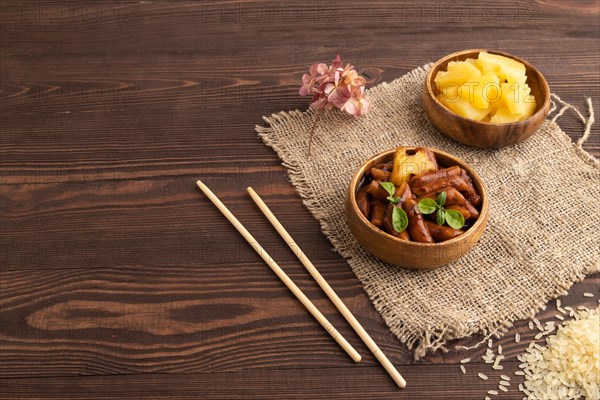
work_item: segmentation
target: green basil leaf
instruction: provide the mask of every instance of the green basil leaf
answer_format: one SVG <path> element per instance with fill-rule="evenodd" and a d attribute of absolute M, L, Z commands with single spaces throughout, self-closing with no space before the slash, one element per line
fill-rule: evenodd
<path fill-rule="evenodd" d="M 433 199 L 427 198 L 423 198 L 425 199 L 420 200 L 418 204 L 418 208 L 421 213 L 424 214 L 432 214 L 437 209 L 437 205 L 435 201 Z"/>
<path fill-rule="evenodd" d="M 399 203 L 401 200 L 401 198 L 399 197 L 388 196 L 387 199 L 388 200 L 392 203 L 395 204 Z"/>
<path fill-rule="evenodd" d="M 380 182 L 381 186 L 388 192 L 389 196 L 393 196 L 395 192 L 395 187 L 393 183 L 389 182 Z"/>
<path fill-rule="evenodd" d="M 444 205 L 446 201 L 447 195 L 445 191 L 439 193 L 436 200 L 437 205 L 441 207 L 442 206 Z"/>
<path fill-rule="evenodd" d="M 402 208 L 398 207 L 394 207 L 393 209 L 392 216 L 392 221 L 393 229 L 397 231 L 397 232 L 401 232 L 405 230 L 408 224 L 408 218 L 406 213 Z"/>
<path fill-rule="evenodd" d="M 445 219 L 449 226 L 450 226 L 455 229 L 461 229 L 464 225 L 465 223 L 463 215 L 458 211 L 456 210 L 446 210 L 445 217 Z"/>
<path fill-rule="evenodd" d="M 436 215 L 436 221 L 439 226 L 443 225 L 445 221 L 445 217 L 446 213 L 444 209 L 443 208 L 439 208 Z"/>

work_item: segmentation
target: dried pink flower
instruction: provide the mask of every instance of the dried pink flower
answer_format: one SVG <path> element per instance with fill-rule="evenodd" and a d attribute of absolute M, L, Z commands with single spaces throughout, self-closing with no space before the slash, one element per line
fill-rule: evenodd
<path fill-rule="evenodd" d="M 302 85 L 299 91 L 300 96 L 313 95 L 311 107 L 315 109 L 332 109 L 335 107 L 347 112 L 357 117 L 366 114 L 370 108 L 370 103 L 366 97 L 364 87 L 366 82 L 364 78 L 359 75 L 352 65 L 348 64 L 342 68 L 342 62 L 338 54 L 329 67 L 323 63 L 316 63 L 310 66 L 308 74 L 304 74 L 302 78 Z"/>

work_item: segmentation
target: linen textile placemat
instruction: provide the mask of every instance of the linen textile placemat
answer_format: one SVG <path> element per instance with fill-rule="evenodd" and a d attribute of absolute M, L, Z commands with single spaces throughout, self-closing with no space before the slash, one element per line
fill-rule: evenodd
<path fill-rule="evenodd" d="M 421 97 L 428 66 L 416 69 L 390 83 L 383 83 L 367 91 L 373 106 L 368 115 L 356 119 L 338 111 L 322 113 L 316 126 L 311 157 L 307 156 L 308 134 L 315 118 L 315 110 L 283 112 L 264 118 L 269 126 L 256 128 L 263 141 L 275 150 L 288 170 L 289 178 L 303 199 L 304 204 L 319 221 L 323 231 L 338 252 L 346 259 L 390 329 L 399 339 L 415 351 L 415 359 L 424 356 L 427 350 L 445 349 L 448 341 L 476 334 L 487 335 L 501 334 L 517 320 L 532 316 L 549 299 L 565 293 L 568 288 L 587 274 L 600 270 L 598 227 L 600 213 L 598 161 L 573 143 L 554 121 L 545 121 L 540 130 L 525 142 L 505 149 L 480 149 L 464 146 L 442 135 L 427 121 Z M 394 267 L 371 256 L 353 238 L 345 219 L 343 202 L 350 179 L 361 163 L 376 153 L 400 145 L 432 147 L 451 153 L 471 164 L 485 182 L 490 195 L 489 221 L 482 239 L 469 254 L 451 264 L 435 270 L 411 270 Z"/>

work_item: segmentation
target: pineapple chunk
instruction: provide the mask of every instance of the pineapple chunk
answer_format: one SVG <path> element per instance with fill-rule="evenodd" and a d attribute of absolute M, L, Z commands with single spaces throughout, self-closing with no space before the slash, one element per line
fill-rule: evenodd
<path fill-rule="evenodd" d="M 477 68 L 476 64 L 468 63 L 466 65 L 464 61 L 452 61 L 448 63 L 447 67 L 447 71 L 460 71 L 465 74 L 468 75 L 476 75 L 481 73 L 481 71 Z"/>
<path fill-rule="evenodd" d="M 521 116 L 520 114 L 512 114 L 505 108 L 501 108 L 492 116 L 490 122 L 493 123 L 499 124 L 504 123 L 510 123 L 519 121 Z"/>
<path fill-rule="evenodd" d="M 451 102 L 455 101 L 460 97 L 459 92 L 459 86 L 450 85 L 445 87 L 441 90 L 441 92 L 440 96 L 444 98 L 447 102 Z"/>
<path fill-rule="evenodd" d="M 504 107 L 500 94 L 499 90 L 496 99 L 490 99 L 489 104 L 490 112 L 492 115 L 494 114 L 500 109 Z"/>
<path fill-rule="evenodd" d="M 467 82 L 465 85 L 461 86 L 461 97 L 472 103 L 474 107 L 484 110 L 488 109 L 490 106 L 490 99 L 494 100 L 499 96 L 500 82 L 498 77 L 493 72 L 488 72 L 478 77 L 478 79 L 473 82 Z"/>
<path fill-rule="evenodd" d="M 526 99 L 522 103 L 525 111 L 521 114 L 511 114 L 506 107 L 502 107 L 492 111 L 494 114 L 489 122 L 496 123 L 510 123 L 515 122 L 522 121 L 530 117 L 534 112 L 536 108 L 536 104 L 534 96 L 530 95 L 526 95 Z"/>
<path fill-rule="evenodd" d="M 455 101 L 448 101 L 448 107 L 455 113 L 463 117 L 471 119 L 478 121 L 482 121 L 489 113 L 489 109 L 480 109 L 475 107 L 472 103 L 462 97 Z"/>
<path fill-rule="evenodd" d="M 526 79 L 526 72 L 525 65 L 513 59 L 498 55 L 486 53 L 487 52 L 480 52 L 477 61 L 477 65 L 483 73 L 490 72 L 494 72 L 502 79 L 506 79 L 511 85 L 517 82 L 520 84 L 524 84 Z"/>
<path fill-rule="evenodd" d="M 523 97 L 522 91 L 519 90 L 518 85 L 506 83 L 501 83 L 501 98 L 504 105 L 506 107 L 510 114 L 524 114 L 525 108 L 523 102 Z"/>
<path fill-rule="evenodd" d="M 477 79 L 482 74 L 473 64 L 462 62 L 450 62 L 448 65 L 448 71 L 439 71 L 434 80 L 439 90 L 443 90 L 447 87 L 452 86 L 460 86 L 467 82 L 471 82 Z"/>
<path fill-rule="evenodd" d="M 408 182 L 411 176 L 423 173 L 424 172 L 437 170 L 437 161 L 434 154 L 429 150 L 420 148 L 412 155 L 406 155 L 406 148 L 398 147 L 395 154 L 392 172 L 390 180 L 395 186 L 399 187 L 404 182 Z"/>
<path fill-rule="evenodd" d="M 536 104 L 534 96 L 530 95 L 524 95 L 525 99 L 522 103 L 524 109 L 523 113 L 511 114 L 507 108 L 503 107 L 495 111 L 493 116 L 490 121 L 493 123 L 510 123 L 515 122 L 522 121 L 530 117 L 534 112 L 536 108 Z"/>
<path fill-rule="evenodd" d="M 477 67 L 476 61 L 477 60 L 472 58 L 469 58 L 465 59 L 465 62 L 467 62 Z M 481 69 L 480 72 L 482 72 Z"/>
<path fill-rule="evenodd" d="M 527 95 L 524 101 L 525 109 L 525 113 L 521 116 L 520 121 L 522 121 L 528 118 L 534 114 L 537 104 L 533 95 L 529 94 L 530 95 Z"/>

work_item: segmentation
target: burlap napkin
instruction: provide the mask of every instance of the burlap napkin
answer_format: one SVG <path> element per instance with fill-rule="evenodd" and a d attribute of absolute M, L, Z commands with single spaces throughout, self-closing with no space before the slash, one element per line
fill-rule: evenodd
<path fill-rule="evenodd" d="M 516 320 L 531 316 L 550 299 L 564 293 L 575 282 L 592 272 L 600 270 L 598 228 L 600 212 L 599 162 L 573 143 L 555 122 L 547 121 L 532 138 L 516 146 L 499 150 L 476 149 L 458 144 L 439 133 L 426 119 L 421 99 L 427 65 L 389 83 L 383 83 L 369 90 L 367 95 L 373 104 L 371 113 L 357 119 L 337 111 L 322 113 L 316 128 L 311 157 L 307 157 L 308 133 L 315 117 L 314 110 L 283 112 L 264 118 L 268 127 L 255 127 L 265 143 L 274 148 L 288 170 L 289 178 L 337 251 L 346 259 L 392 332 L 421 358 L 427 350 L 445 349 L 448 341 L 476 334 L 501 335 Z M 490 194 L 489 222 L 481 241 L 470 253 L 452 264 L 430 271 L 400 269 L 380 261 L 366 252 L 355 241 L 347 225 L 343 209 L 343 200 L 351 177 L 363 161 L 375 154 L 398 145 L 415 145 L 443 149 L 470 163 L 484 180 Z"/>

